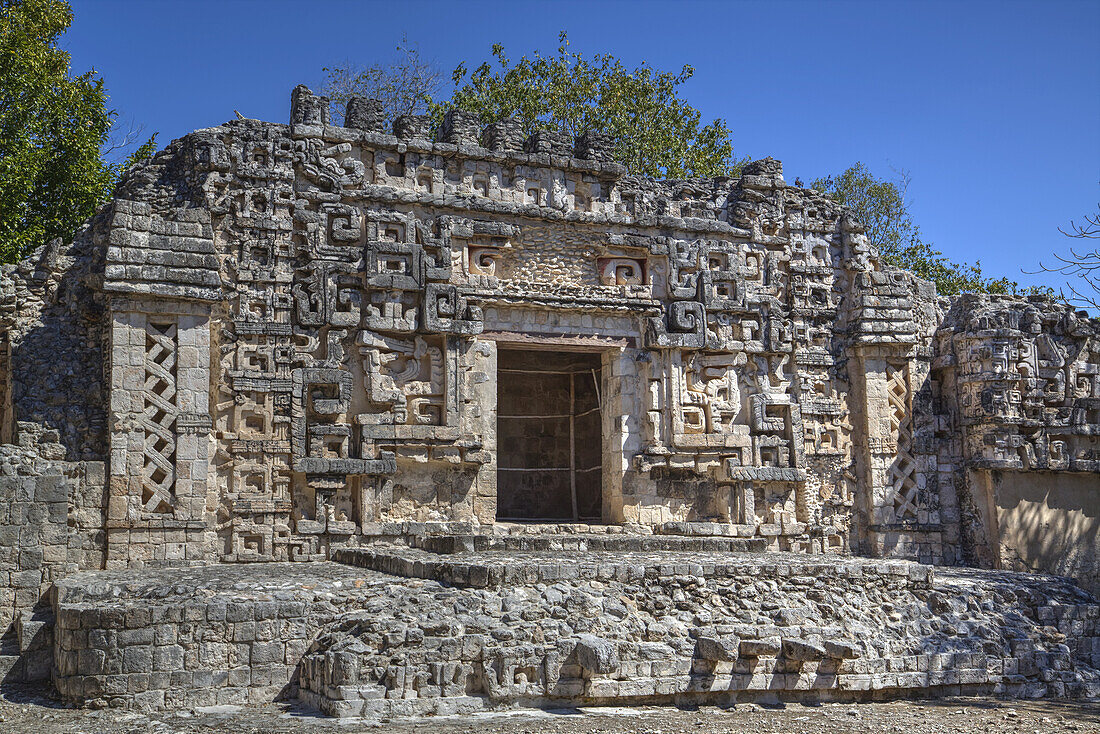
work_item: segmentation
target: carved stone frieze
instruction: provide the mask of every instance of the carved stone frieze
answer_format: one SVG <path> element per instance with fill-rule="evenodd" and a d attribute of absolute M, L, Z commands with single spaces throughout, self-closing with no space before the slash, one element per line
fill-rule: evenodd
<path fill-rule="evenodd" d="M 753 161 L 732 179 L 655 181 L 633 176 L 609 159 L 610 141 L 594 131 L 573 140 L 544 130 L 524 142 L 512 120 L 479 131 L 475 117 L 455 111 L 435 133 L 424 116 L 404 116 L 384 131 L 376 102 L 353 99 L 343 128 L 329 125 L 327 102 L 301 87 L 294 91 L 290 126 L 242 119 L 186 136 L 135 169 L 67 261 L 58 246 L 0 280 L 0 317 L 9 325 L 0 355 L 0 416 L 37 416 L 60 431 L 73 455 L 110 461 L 104 524 L 109 564 L 321 559 L 396 522 L 495 523 L 503 486 L 546 488 L 544 473 L 569 471 L 571 492 L 587 492 L 587 511 L 611 523 L 724 522 L 779 549 L 819 552 L 859 551 L 945 562 L 960 561 L 976 518 L 966 493 L 981 472 L 1100 472 L 1100 351 L 1097 322 L 1042 298 L 979 296 L 939 299 L 930 283 L 883 263 L 859 222 L 834 200 L 785 182 L 778 160 Z M 80 404 L 71 379 L 65 396 L 29 394 L 47 388 L 17 362 L 47 297 L 77 298 L 92 312 L 70 323 L 60 308 L 53 325 L 68 351 L 108 349 L 104 366 L 66 364 L 102 405 Z M 56 288 L 61 267 L 70 260 L 83 276 L 73 293 Z M 523 411 L 555 400 L 565 407 L 531 415 Z M 498 367 L 505 353 L 521 367 Z"/>

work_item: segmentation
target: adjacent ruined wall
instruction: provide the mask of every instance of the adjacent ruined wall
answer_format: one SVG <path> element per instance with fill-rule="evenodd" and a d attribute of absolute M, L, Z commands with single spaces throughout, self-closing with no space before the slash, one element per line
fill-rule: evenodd
<path fill-rule="evenodd" d="M 107 238 L 107 219 L 101 211 L 72 242 L 51 241 L 20 262 L 0 267 L 0 606 L 0 676 L 4 681 L 48 679 L 52 662 L 52 615 L 47 594 L 55 581 L 78 570 L 103 567 L 105 547 L 104 516 L 108 378 L 103 359 L 106 347 L 105 300 L 100 286 Z"/>
<path fill-rule="evenodd" d="M 965 295 L 955 302 L 937 333 L 933 386 L 938 402 L 937 439 L 941 464 L 952 471 L 939 474 L 940 487 L 953 486 L 960 496 L 959 524 L 964 561 L 990 567 L 1041 570 L 1073 576 L 1088 588 L 1097 589 L 1096 540 L 1100 531 L 1097 520 L 1100 495 L 1100 323 L 1042 298 Z"/>
<path fill-rule="evenodd" d="M 106 346 L 105 299 L 100 287 L 107 239 L 107 220 L 101 211 L 71 243 L 54 240 L 20 262 L 0 269 L 0 441 L 18 443 L 16 421 L 37 424 L 41 430 L 56 431 L 63 453 L 55 458 L 71 461 L 104 460 L 107 443 L 107 386 L 103 357 Z"/>
<path fill-rule="evenodd" d="M 41 431 L 35 423 L 20 424 L 20 445 L 0 445 L 0 678 L 7 681 L 48 679 L 52 662 L 52 613 L 47 592 L 55 582 L 81 569 L 100 567 L 103 561 L 102 507 L 104 491 L 104 467 L 102 462 L 67 462 L 59 459 L 65 452 L 57 431 Z"/>

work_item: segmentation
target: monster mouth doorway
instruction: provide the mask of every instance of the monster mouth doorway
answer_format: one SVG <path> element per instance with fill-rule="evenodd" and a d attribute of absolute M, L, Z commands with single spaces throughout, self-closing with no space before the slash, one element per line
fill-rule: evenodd
<path fill-rule="evenodd" d="M 498 353 L 497 450 L 497 520 L 543 520 L 600 521 L 602 514 L 602 450 L 603 436 L 600 403 L 601 358 L 599 353 L 501 349 Z"/>

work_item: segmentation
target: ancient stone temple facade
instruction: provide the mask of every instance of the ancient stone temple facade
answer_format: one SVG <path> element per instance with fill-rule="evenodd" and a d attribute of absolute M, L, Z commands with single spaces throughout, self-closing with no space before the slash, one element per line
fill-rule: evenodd
<path fill-rule="evenodd" d="M 157 567 L 342 560 L 389 572 L 404 562 L 375 552 L 379 547 L 486 547 L 483 539 L 525 532 L 616 528 L 657 550 L 784 551 L 817 559 L 858 556 L 1060 573 L 1097 590 L 1100 489 L 1100 322 L 1044 298 L 972 296 L 942 299 L 928 282 L 883 264 L 852 214 L 814 191 L 786 184 L 777 160 L 752 161 L 738 178 L 656 182 L 630 175 L 611 159 L 611 140 L 594 132 L 574 139 L 546 131 L 524 138 L 510 121 L 483 127 L 457 110 L 433 133 L 426 117 L 402 117 L 389 129 L 376 102 L 352 99 L 343 128 L 328 125 L 328 101 L 299 86 L 293 94 L 290 126 L 242 119 L 185 136 L 130 172 L 113 199 L 71 244 L 55 243 L 3 272 L 0 288 L 0 439 L 4 587 L 0 622 L 30 625 L 50 584 L 78 571 L 134 572 Z M 60 642 L 43 665 L 74 700 L 111 697 L 77 667 Z M 288 648 L 280 663 L 310 679 L 314 704 L 327 699 L 324 662 L 297 663 Z M 817 648 L 748 646 L 760 654 L 817 661 Z M 56 599 L 82 599 L 79 582 L 65 581 Z M 470 583 L 469 571 L 437 570 L 458 587 Z M 1081 645 L 1095 665 L 1095 620 Z"/>

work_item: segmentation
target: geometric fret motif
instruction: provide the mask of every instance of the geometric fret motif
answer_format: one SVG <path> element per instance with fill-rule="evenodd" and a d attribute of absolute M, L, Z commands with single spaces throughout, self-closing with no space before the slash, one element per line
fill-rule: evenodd
<path fill-rule="evenodd" d="M 893 365 L 888 363 L 886 371 L 887 377 L 887 394 L 892 434 L 895 438 L 897 456 L 889 468 L 889 481 L 893 488 L 895 521 L 917 520 L 918 487 L 915 479 L 916 463 L 910 451 L 912 440 L 912 415 L 907 364 Z"/>
<path fill-rule="evenodd" d="M 143 472 L 142 477 L 142 502 L 145 512 L 172 513 L 175 503 L 175 454 L 176 450 L 175 423 L 179 411 L 175 403 L 176 387 L 177 328 L 175 324 L 157 324 L 146 322 L 144 402 L 140 421 L 145 433 Z"/>

